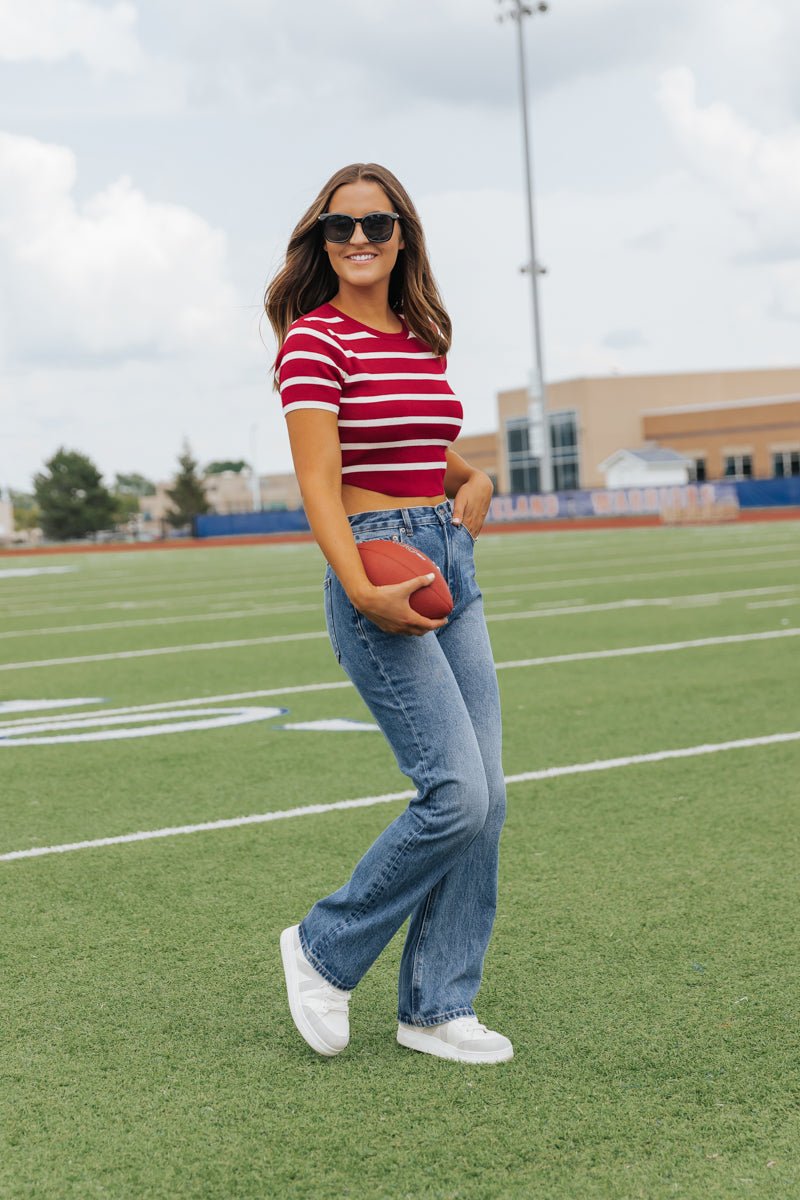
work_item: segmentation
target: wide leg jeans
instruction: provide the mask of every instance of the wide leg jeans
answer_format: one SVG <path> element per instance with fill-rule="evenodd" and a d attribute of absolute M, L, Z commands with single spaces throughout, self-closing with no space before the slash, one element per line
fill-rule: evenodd
<path fill-rule="evenodd" d="M 446 626 L 420 637 L 386 634 L 355 609 L 329 567 L 324 582 L 326 623 L 334 652 L 386 736 L 401 769 L 417 787 L 417 795 L 363 855 L 347 884 L 315 904 L 300 924 L 299 936 L 305 954 L 322 976 L 339 988 L 352 991 L 400 926 L 410 917 L 399 975 L 398 1018 L 405 1024 L 429 1026 L 472 1014 L 496 911 L 499 838 L 505 815 L 505 789 L 501 758 L 501 721 L 497 679 L 475 572 L 473 538 L 464 525 L 453 525 L 450 501 L 438 505 L 362 513 L 349 517 L 356 542 L 381 538 L 405 542 L 426 553 L 442 571 L 455 602 Z"/>

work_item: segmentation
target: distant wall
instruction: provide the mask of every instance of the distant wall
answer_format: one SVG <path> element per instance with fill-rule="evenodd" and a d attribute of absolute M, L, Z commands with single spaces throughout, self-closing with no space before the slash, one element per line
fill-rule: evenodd
<path fill-rule="evenodd" d="M 800 506 L 800 476 L 765 480 L 738 481 L 734 484 L 741 508 L 752 508 L 786 506 Z"/>
<path fill-rule="evenodd" d="M 556 493 L 545 496 L 507 495 L 494 497 L 487 519 L 491 523 L 523 520 L 636 515 L 658 513 L 665 507 L 684 507 L 711 500 L 722 502 L 736 498 L 740 508 L 759 508 L 800 506 L 800 477 L 782 479 L 693 485 L 682 487 L 652 487 Z M 300 509 L 203 516 L 197 519 L 196 537 L 201 538 L 226 537 L 250 534 L 276 534 L 310 530 L 304 510 Z"/>
<path fill-rule="evenodd" d="M 309 526 L 305 513 L 302 509 L 295 510 L 251 512 L 225 515 L 211 514 L 197 518 L 195 536 L 199 538 L 224 537 L 235 535 L 282 533 L 286 532 L 309 531 Z"/>

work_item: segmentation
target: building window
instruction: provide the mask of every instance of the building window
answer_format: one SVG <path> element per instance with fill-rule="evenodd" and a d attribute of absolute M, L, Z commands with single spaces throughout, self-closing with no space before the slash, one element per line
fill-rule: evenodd
<path fill-rule="evenodd" d="M 773 453 L 773 476 L 779 478 L 793 476 L 800 476 L 800 450 Z"/>
<path fill-rule="evenodd" d="M 752 478 L 752 454 L 739 454 L 725 457 L 724 464 L 724 476 L 727 478 Z"/>
<path fill-rule="evenodd" d="M 534 493 L 540 491 L 539 459 L 530 452 L 528 423 L 527 418 L 510 419 L 506 424 L 506 438 L 509 472 L 509 484 L 511 493 Z"/>
<path fill-rule="evenodd" d="M 689 482 L 705 482 L 707 478 L 706 466 L 706 462 L 705 458 L 695 458 L 692 465 L 689 468 Z"/>
<path fill-rule="evenodd" d="M 553 488 L 557 491 L 579 489 L 579 467 L 577 417 L 575 411 L 565 411 L 548 414 L 553 478 Z"/>

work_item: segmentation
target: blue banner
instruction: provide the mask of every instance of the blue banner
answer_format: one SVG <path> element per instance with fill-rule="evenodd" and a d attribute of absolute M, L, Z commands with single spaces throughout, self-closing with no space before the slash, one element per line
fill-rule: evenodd
<path fill-rule="evenodd" d="M 504 522 L 558 519 L 661 515 L 678 512 L 702 512 L 712 508 L 726 507 L 734 512 L 738 509 L 736 486 L 731 483 L 702 483 L 678 486 L 583 490 L 546 494 L 519 494 L 494 497 L 486 520 L 493 522 Z"/>

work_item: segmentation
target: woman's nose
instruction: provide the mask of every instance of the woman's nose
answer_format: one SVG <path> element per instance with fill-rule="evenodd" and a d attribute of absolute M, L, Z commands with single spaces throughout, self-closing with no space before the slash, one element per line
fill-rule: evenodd
<path fill-rule="evenodd" d="M 350 243 L 361 244 L 369 244 L 369 239 L 364 235 L 362 227 L 360 223 L 356 223 L 350 239 Z"/>

